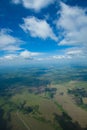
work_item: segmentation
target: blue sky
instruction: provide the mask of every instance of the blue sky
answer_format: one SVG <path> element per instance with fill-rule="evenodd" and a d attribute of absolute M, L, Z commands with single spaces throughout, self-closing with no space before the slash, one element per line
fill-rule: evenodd
<path fill-rule="evenodd" d="M 1 0 L 0 3 L 0 63 L 1 65 L 6 64 L 19 64 L 37 62 L 49 62 L 47 61 L 56 62 L 75 62 L 80 64 L 81 63 L 87 63 L 86 59 L 87 57 L 87 0 L 34 0 Z"/>

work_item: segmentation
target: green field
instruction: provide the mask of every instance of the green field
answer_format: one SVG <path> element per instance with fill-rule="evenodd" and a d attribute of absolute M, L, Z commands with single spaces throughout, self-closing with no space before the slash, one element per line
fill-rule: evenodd
<path fill-rule="evenodd" d="M 86 75 L 87 69 L 83 70 L 85 69 L 80 70 L 76 69 L 75 70 L 71 69 L 66 70 L 65 68 L 61 69 L 52 68 L 52 67 L 50 68 L 44 68 L 46 69 L 38 68 L 27 68 L 21 71 L 22 70 L 17 70 L 13 72 L 9 72 L 3 73 L 0 74 L 1 76 L 0 81 L 1 79 L 0 96 L 0 130 L 53 130 L 70 130 L 68 129 L 75 130 L 86 130 L 87 122 L 87 106 L 86 102 L 87 98 L 86 96 L 87 92 L 87 86 Z"/>

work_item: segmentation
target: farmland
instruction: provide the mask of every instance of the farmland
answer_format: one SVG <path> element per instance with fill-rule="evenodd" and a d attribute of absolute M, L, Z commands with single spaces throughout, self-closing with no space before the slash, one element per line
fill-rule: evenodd
<path fill-rule="evenodd" d="M 46 130 L 64 130 L 68 129 L 75 130 L 86 130 L 87 122 L 87 95 L 86 97 L 87 89 L 87 68 L 68 67 L 60 68 L 62 67 L 52 66 L 49 67 L 47 66 L 43 67 L 26 67 L 18 69 L 17 68 L 12 71 L 11 69 L 3 70 L 0 73 L 0 83 L 1 81 L 0 88 L 0 122 L 1 120 L 0 130 Z"/>

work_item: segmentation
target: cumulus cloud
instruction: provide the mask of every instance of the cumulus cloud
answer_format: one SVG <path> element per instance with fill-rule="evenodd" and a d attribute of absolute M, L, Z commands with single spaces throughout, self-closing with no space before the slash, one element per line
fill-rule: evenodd
<path fill-rule="evenodd" d="M 86 10 L 76 6 L 77 7 L 72 7 L 67 5 L 63 3 L 61 3 L 61 8 L 59 21 L 58 19 L 57 24 L 57 26 L 58 30 L 59 28 L 63 30 L 62 33 L 62 34 L 64 38 L 64 39 L 60 41 L 59 45 L 80 45 L 82 46 L 87 45 L 87 37 L 86 39 L 87 35 L 86 37 L 87 33 L 87 15 Z"/>
<path fill-rule="evenodd" d="M 14 37 L 10 34 L 11 30 L 7 29 L 1 29 L 0 32 L 0 50 L 9 51 L 14 51 L 22 49 L 20 47 L 20 43 L 23 43 L 23 41 L 18 38 Z"/>
<path fill-rule="evenodd" d="M 31 33 L 29 34 L 33 37 L 38 37 L 43 39 L 50 38 L 56 41 L 57 41 L 57 38 L 49 24 L 44 20 L 37 19 L 36 17 L 29 17 L 22 19 L 24 20 L 24 24 L 20 25 L 21 28 L 26 32 Z"/>
<path fill-rule="evenodd" d="M 36 11 L 40 11 L 41 9 L 46 7 L 51 4 L 54 3 L 55 0 L 45 0 L 47 1 L 41 0 L 13 0 L 11 1 L 15 4 L 22 4 L 25 8 L 30 9 L 32 9 Z"/>
<path fill-rule="evenodd" d="M 21 52 L 19 56 L 21 56 L 23 58 L 30 58 L 34 56 L 38 56 L 40 53 L 35 52 L 31 52 L 27 50 L 25 50 Z"/>

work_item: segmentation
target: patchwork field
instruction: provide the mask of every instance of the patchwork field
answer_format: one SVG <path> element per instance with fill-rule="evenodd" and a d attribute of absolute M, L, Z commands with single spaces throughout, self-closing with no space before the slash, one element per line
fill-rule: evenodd
<path fill-rule="evenodd" d="M 27 69 L 21 70 L 23 71 L 18 70 L 11 72 L 1 73 L 1 77 L 0 80 L 4 79 L 2 83 L 1 81 L 2 86 L 0 88 L 0 130 L 53 130 L 86 130 L 87 124 L 87 82 L 85 77 L 86 73 L 84 69 L 80 70 L 75 70 L 71 69 L 66 71 L 66 69 L 61 70 L 61 69 L 58 70 L 54 68 L 47 68 L 43 69 L 41 68 L 37 69 L 33 68 L 28 70 Z"/>

